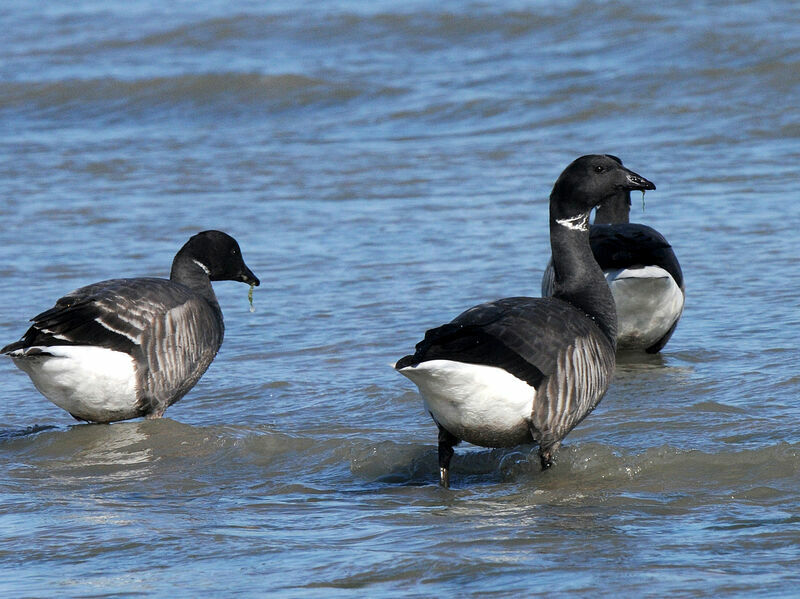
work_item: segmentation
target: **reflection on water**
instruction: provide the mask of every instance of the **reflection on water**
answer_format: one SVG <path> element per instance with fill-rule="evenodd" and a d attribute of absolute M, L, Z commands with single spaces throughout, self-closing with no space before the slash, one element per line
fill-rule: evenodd
<path fill-rule="evenodd" d="M 60 442 L 65 446 L 76 447 L 69 464 L 71 469 L 121 467 L 127 467 L 151 462 L 153 458 L 153 451 L 150 443 L 151 435 L 147 428 L 147 422 L 127 422 L 112 426 L 104 426 L 84 425 L 72 427 Z M 55 452 L 60 448 L 52 447 Z"/>
<path fill-rule="evenodd" d="M 28 454 L 35 464 L 35 470 L 26 470 L 26 477 L 34 476 L 43 478 L 56 484 L 79 485 L 94 479 L 106 482 L 124 481 L 147 476 L 151 471 L 154 459 L 153 428 L 148 420 L 104 425 L 85 424 L 69 426 L 65 429 L 44 432 L 33 438 L 20 439 L 8 444 L 6 448 Z"/>
<path fill-rule="evenodd" d="M 616 373 L 632 373 L 652 369 L 660 369 L 665 367 L 666 363 L 663 353 L 651 354 L 643 352 L 623 351 L 617 353 L 616 360 Z"/>

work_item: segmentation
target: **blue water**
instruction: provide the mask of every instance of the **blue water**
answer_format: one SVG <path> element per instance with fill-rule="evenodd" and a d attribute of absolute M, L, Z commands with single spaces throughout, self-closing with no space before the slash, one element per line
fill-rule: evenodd
<path fill-rule="evenodd" d="M 196 231 L 217 227 L 237 237 L 247 263 L 261 279 L 252 315 L 241 284 L 215 284 L 226 321 L 226 340 L 217 359 L 195 388 L 161 420 L 83 426 L 43 398 L 9 361 L 0 362 L 0 597 L 369 596 L 516 596 L 790 597 L 800 581 L 800 439 L 798 185 L 800 178 L 800 14 L 792 2 L 635 3 L 571 0 L 566 2 L 343 2 L 76 2 L 42 6 L 0 1 L 0 174 L 3 262 L 0 266 L 0 341 L 17 340 L 31 317 L 77 286 L 116 276 L 166 276 L 174 253 Z M 484 300 L 537 293 L 548 256 L 547 197 L 558 174 L 577 155 L 611 152 L 659 187 L 634 203 L 631 219 L 657 228 L 672 242 L 686 277 L 687 305 L 677 332 L 659 357 L 621 357 L 615 381 L 599 408 L 567 437 L 554 468 L 542 474 L 534 447 L 494 450 L 458 446 L 449 491 L 436 487 L 436 431 L 413 386 L 390 368 L 429 329 Z"/>

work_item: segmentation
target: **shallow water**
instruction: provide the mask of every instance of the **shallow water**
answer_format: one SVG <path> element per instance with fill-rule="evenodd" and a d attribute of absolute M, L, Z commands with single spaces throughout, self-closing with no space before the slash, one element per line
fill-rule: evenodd
<path fill-rule="evenodd" d="M 84 1 L 33 10 L 24 3 L 0 2 L 6 42 L 0 46 L 0 169 L 5 260 L 0 268 L 0 337 L 5 344 L 21 336 L 28 319 L 74 287 L 114 276 L 167 275 L 173 254 L 192 233 L 209 228 L 225 229 L 239 240 L 247 263 L 262 280 L 251 315 L 243 284 L 215 284 L 226 319 L 226 340 L 215 362 L 197 386 L 161 420 L 82 426 L 45 400 L 9 361 L 0 362 L 0 531 L 0 596 L 85 596 L 315 596 L 480 595 L 791 596 L 800 580 L 800 413 L 797 339 L 800 335 L 797 183 L 800 178 L 800 15 L 791 2 L 703 3 L 688 13 L 682 3 L 587 2 L 395 3 L 114 3 Z M 539 472 L 535 448 L 457 448 L 451 491 L 436 487 L 435 429 L 412 385 L 390 368 L 425 332 L 476 303 L 505 296 L 537 294 L 548 255 L 547 196 L 557 175 L 576 155 L 611 152 L 659 187 L 633 206 L 632 218 L 661 230 L 677 250 L 687 282 L 686 313 L 666 350 L 656 357 L 620 356 L 616 379 L 599 408 L 568 436 L 553 470 Z"/>

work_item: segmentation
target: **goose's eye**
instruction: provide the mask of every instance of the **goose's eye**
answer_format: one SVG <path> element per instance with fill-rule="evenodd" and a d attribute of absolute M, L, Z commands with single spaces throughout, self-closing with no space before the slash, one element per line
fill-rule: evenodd
<path fill-rule="evenodd" d="M 601 173 L 605 170 L 603 166 L 599 165 L 598 165 L 594 167 L 594 171 L 597 173 Z"/>

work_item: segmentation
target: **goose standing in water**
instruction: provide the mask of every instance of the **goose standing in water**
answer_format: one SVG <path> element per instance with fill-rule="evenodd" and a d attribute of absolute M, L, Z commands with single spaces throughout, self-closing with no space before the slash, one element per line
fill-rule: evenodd
<path fill-rule="evenodd" d="M 629 222 L 631 202 L 630 191 L 621 189 L 597 207 L 594 224 L 590 228 L 590 243 L 594 257 L 603 271 L 615 301 L 618 321 L 617 350 L 633 350 L 656 354 L 665 346 L 676 328 L 684 307 L 685 293 L 684 281 L 680 265 L 671 246 L 661 234 L 649 226 Z M 542 296 L 553 296 L 553 272 L 551 259 L 542 278 Z"/>
<path fill-rule="evenodd" d="M 33 324 L 19 341 L 5 346 L 0 352 L 11 357 L 16 365 L 28 374 L 36 387 L 44 396 L 79 420 L 104 423 L 140 417 L 157 418 L 191 389 L 210 365 L 222 343 L 224 331 L 223 316 L 210 281 L 231 280 L 258 286 L 260 281 L 245 264 L 238 243 L 227 234 L 217 231 L 206 231 L 193 236 L 175 256 L 169 279 L 151 278 L 111 279 L 80 288 L 59 299 L 54 307 L 34 317 Z"/>
<path fill-rule="evenodd" d="M 475 306 L 444 325 L 428 331 L 414 353 L 399 360 L 394 367 L 418 386 L 427 410 L 439 428 L 438 451 L 441 486 L 449 487 L 449 468 L 454 446 L 462 440 L 485 447 L 505 447 L 537 442 L 542 469 L 550 468 L 556 450 L 567 433 L 592 411 L 607 390 L 615 367 L 616 313 L 613 297 L 590 248 L 588 220 L 592 209 L 621 191 L 656 189 L 651 182 L 623 167 L 619 161 L 604 155 L 589 155 L 577 159 L 560 174 L 550 196 L 550 237 L 554 266 L 554 292 L 551 298 L 512 297 Z"/>

